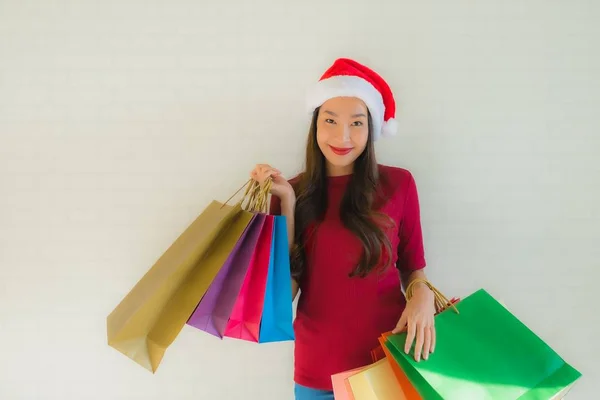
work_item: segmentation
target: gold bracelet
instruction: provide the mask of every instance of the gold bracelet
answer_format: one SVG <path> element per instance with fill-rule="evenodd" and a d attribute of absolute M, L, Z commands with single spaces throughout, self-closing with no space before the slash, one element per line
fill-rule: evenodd
<path fill-rule="evenodd" d="M 427 280 L 423 279 L 413 279 L 409 284 L 406 289 L 406 296 L 408 301 L 413 297 L 414 293 L 414 286 L 418 283 L 423 283 L 433 292 L 434 296 L 434 302 L 436 310 L 438 313 L 450 307 L 452 307 L 458 315 L 459 312 L 454 303 L 450 301 L 436 288 Z"/>

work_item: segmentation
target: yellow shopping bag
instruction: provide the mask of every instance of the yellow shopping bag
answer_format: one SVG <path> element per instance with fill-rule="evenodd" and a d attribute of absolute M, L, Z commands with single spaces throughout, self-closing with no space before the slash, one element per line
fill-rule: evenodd
<path fill-rule="evenodd" d="M 346 378 L 350 386 L 355 400 L 405 400 L 406 396 L 395 375 L 387 358 L 384 358 L 354 374 Z"/>

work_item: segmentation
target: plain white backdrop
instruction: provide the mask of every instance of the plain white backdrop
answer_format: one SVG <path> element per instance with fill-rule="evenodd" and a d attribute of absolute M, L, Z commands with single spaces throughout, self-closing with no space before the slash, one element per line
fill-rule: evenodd
<path fill-rule="evenodd" d="M 292 343 L 261 345 L 232 340 L 221 341 L 187 326 L 169 349 L 155 376 L 106 345 L 106 317 L 154 262 L 212 199 L 224 201 L 244 182 L 255 163 L 271 163 L 289 176 L 300 171 L 309 118 L 304 109 L 304 90 L 338 57 L 352 57 L 373 67 L 387 79 L 397 95 L 399 135 L 377 142 L 379 162 L 409 168 L 416 177 L 421 203 L 429 276 L 447 296 L 464 296 L 481 287 L 488 290 L 585 375 L 568 398 L 596 399 L 600 355 L 597 298 L 600 258 L 600 115 L 599 5 L 592 1 L 322 1 L 284 2 L 271 0 L 245 1 L 0 1 L 0 399 L 292 399 Z"/>

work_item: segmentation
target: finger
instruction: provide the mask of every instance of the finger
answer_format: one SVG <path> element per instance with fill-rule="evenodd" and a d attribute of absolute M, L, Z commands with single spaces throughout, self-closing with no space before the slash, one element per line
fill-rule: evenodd
<path fill-rule="evenodd" d="M 436 333 L 435 324 L 432 324 L 431 329 L 431 351 L 429 352 L 433 353 L 435 349 L 436 343 Z"/>
<path fill-rule="evenodd" d="M 257 164 L 255 169 L 258 177 L 262 178 L 265 172 L 270 166 L 266 164 Z"/>
<path fill-rule="evenodd" d="M 280 184 L 286 182 L 286 180 L 282 175 L 278 174 L 274 174 L 273 176 L 272 174 L 273 183 Z"/>
<path fill-rule="evenodd" d="M 408 354 L 412 346 L 413 342 L 415 338 L 416 330 L 416 326 L 414 322 L 410 321 L 408 323 L 408 327 L 406 340 L 405 345 L 405 353 Z"/>
<path fill-rule="evenodd" d="M 273 180 L 273 181 L 279 176 L 275 171 L 271 170 L 267 170 L 264 175 L 261 181 L 261 185 L 264 185 L 265 183 L 269 178 Z"/>
<path fill-rule="evenodd" d="M 267 170 L 268 175 L 271 176 L 276 176 L 282 173 L 277 170 L 273 168 L 271 168 Z"/>
<path fill-rule="evenodd" d="M 259 177 L 261 176 L 263 168 L 264 168 L 265 164 L 256 164 L 254 168 L 251 170 L 250 175 L 253 179 L 258 180 Z"/>
<path fill-rule="evenodd" d="M 254 171 L 256 171 L 256 175 L 254 177 L 261 185 L 265 182 L 267 178 L 273 174 L 273 170 L 269 167 L 261 166 Z"/>
<path fill-rule="evenodd" d="M 261 177 L 262 177 L 265 179 L 274 174 L 278 171 L 277 170 L 268 166 L 264 166 L 266 167 L 261 167 L 260 172 Z"/>
<path fill-rule="evenodd" d="M 431 342 L 432 330 L 431 326 L 427 326 L 424 330 L 424 336 L 423 353 L 423 357 L 426 361 L 429 357 L 431 346 Z"/>
<path fill-rule="evenodd" d="M 258 170 L 261 175 L 272 174 L 281 174 L 280 170 L 271 166 L 267 164 L 258 164 L 256 169 Z"/>
<path fill-rule="evenodd" d="M 417 329 L 417 335 L 416 339 L 414 355 L 415 361 L 420 361 L 424 343 L 425 329 L 423 325 L 424 324 L 418 324 Z"/>
<path fill-rule="evenodd" d="M 395 328 L 392 330 L 392 334 L 395 334 L 400 332 L 405 328 L 406 324 L 406 314 L 403 313 L 400 318 Z"/>

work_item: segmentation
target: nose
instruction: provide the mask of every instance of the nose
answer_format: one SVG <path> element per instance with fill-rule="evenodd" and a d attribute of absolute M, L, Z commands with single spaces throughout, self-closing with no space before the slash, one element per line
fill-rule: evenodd
<path fill-rule="evenodd" d="M 350 140 L 350 127 L 340 124 L 337 132 L 337 136 L 339 137 L 341 141 L 346 142 Z"/>

